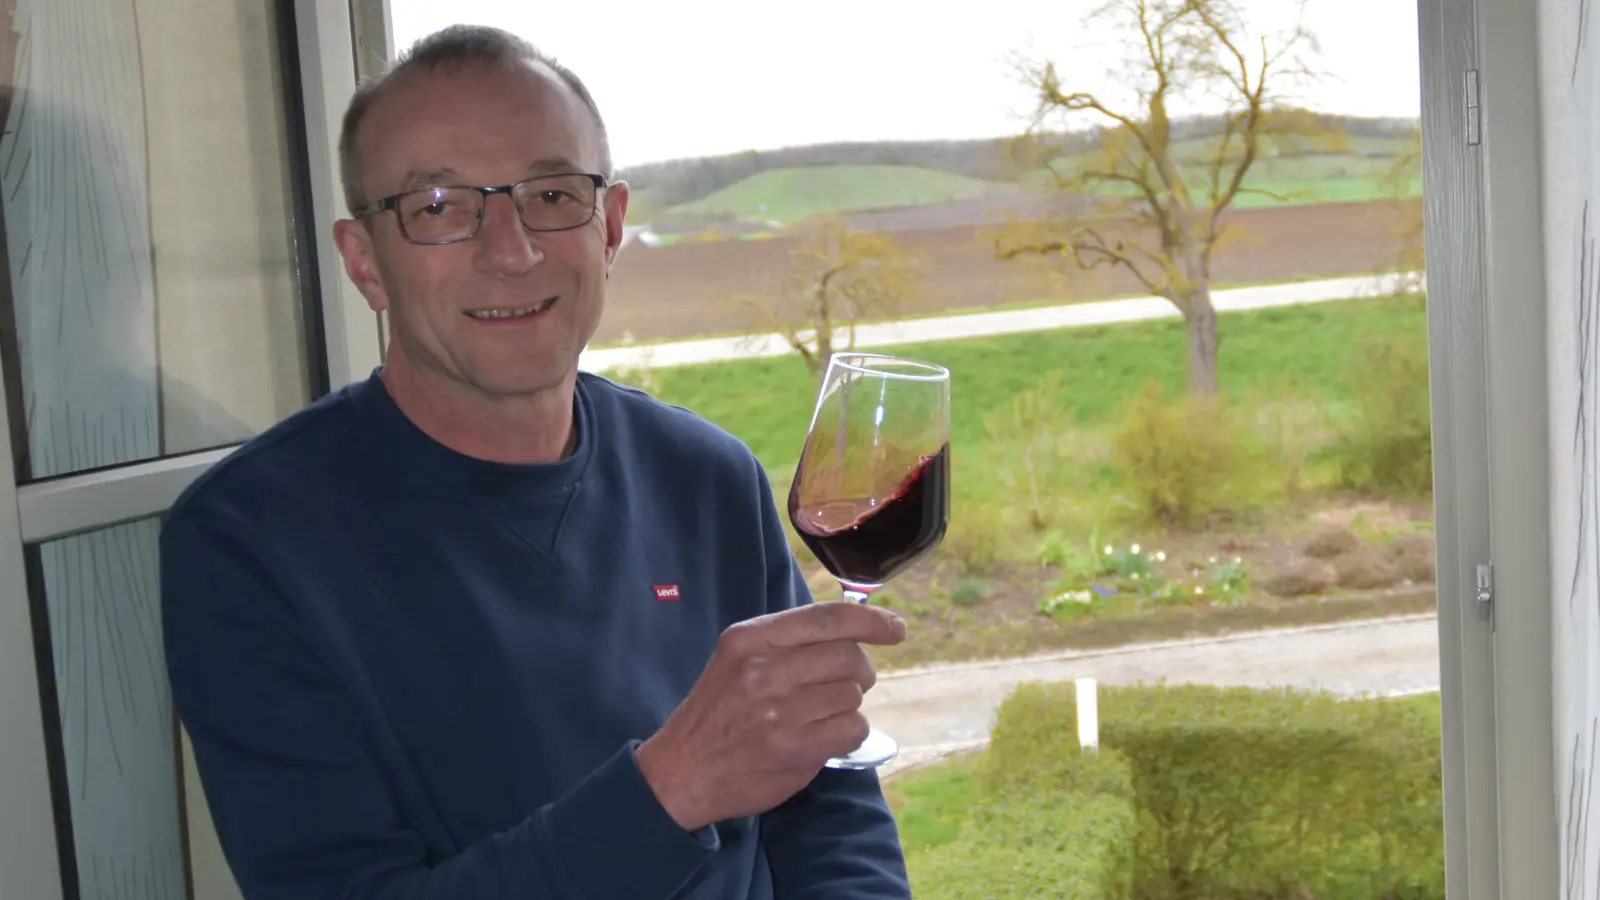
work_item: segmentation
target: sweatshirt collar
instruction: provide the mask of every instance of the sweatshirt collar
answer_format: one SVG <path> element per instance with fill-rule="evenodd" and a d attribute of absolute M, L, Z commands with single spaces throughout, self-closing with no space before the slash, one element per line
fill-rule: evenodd
<path fill-rule="evenodd" d="M 382 365 L 374 369 L 369 378 L 352 386 L 350 399 L 371 425 L 376 439 L 375 454 L 404 466 L 428 480 L 455 492 L 481 497 L 511 499 L 568 491 L 582 477 L 597 444 L 593 407 L 581 377 L 576 384 L 574 402 L 574 427 L 578 430 L 576 448 L 569 456 L 551 463 L 503 463 L 466 455 L 442 444 L 417 427 L 395 403 L 381 379 Z"/>

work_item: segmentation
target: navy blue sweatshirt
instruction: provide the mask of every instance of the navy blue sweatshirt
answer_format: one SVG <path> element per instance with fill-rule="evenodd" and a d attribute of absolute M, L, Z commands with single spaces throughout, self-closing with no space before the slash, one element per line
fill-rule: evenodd
<path fill-rule="evenodd" d="M 401 413 L 375 375 L 293 415 L 217 464 L 175 504 L 161 534 L 163 630 L 175 704 L 191 736 L 198 770 L 225 855 L 247 900 L 836 900 L 910 897 L 896 830 L 874 773 L 824 771 L 802 792 L 764 815 L 684 831 L 661 807 L 635 763 L 634 750 L 686 696 L 728 624 L 811 600 L 785 540 L 770 484 L 747 447 L 701 418 L 595 376 L 580 375 L 576 404 L 577 450 L 549 465 L 501 465 L 461 455 L 428 438 Z"/>

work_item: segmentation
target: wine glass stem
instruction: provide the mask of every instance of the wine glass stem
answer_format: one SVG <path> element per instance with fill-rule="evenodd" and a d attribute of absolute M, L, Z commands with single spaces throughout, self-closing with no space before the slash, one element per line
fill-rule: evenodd
<path fill-rule="evenodd" d="M 841 582 L 841 586 L 845 600 L 861 604 L 867 603 L 876 586 L 865 586 Z"/>

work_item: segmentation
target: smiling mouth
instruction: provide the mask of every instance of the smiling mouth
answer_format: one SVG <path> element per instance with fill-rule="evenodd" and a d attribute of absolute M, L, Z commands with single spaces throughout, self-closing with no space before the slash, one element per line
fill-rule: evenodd
<path fill-rule="evenodd" d="M 482 320 L 494 320 L 517 319 L 537 314 L 549 308 L 557 301 L 558 297 L 549 297 L 529 306 L 518 308 L 488 309 L 468 310 L 464 313 L 471 318 Z"/>

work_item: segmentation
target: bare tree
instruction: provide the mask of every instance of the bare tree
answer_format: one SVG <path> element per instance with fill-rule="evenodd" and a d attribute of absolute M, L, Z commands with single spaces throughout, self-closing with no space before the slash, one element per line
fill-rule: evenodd
<path fill-rule="evenodd" d="M 911 251 L 886 233 L 855 231 L 839 217 L 831 217 L 812 227 L 811 234 L 791 251 L 789 268 L 773 291 L 762 296 L 743 298 L 802 357 L 813 377 L 819 380 L 834 349 L 853 348 L 858 325 L 872 319 L 891 319 L 899 313 L 913 291 L 918 272 Z M 843 347 L 835 346 L 842 336 Z"/>
<path fill-rule="evenodd" d="M 1084 219 L 1024 223 L 996 249 L 1002 259 L 1027 254 L 1059 255 L 1084 271 L 1104 266 L 1126 268 L 1152 293 L 1171 301 L 1187 320 L 1188 378 L 1191 393 L 1216 392 L 1217 320 L 1210 294 L 1212 253 L 1228 230 L 1222 214 L 1244 193 L 1270 193 L 1245 184 L 1250 170 L 1264 154 L 1303 152 L 1304 141 L 1338 141 L 1337 129 L 1324 119 L 1287 103 L 1286 87 L 1312 75 L 1303 55 L 1315 49 L 1315 37 L 1299 25 L 1277 38 L 1252 38 L 1229 0 L 1110 0 L 1090 14 L 1088 24 L 1107 23 L 1130 41 L 1133 50 L 1115 81 L 1132 95 L 1126 103 L 1066 86 L 1054 63 L 1022 63 L 1021 72 L 1037 102 L 1033 123 L 1024 137 L 1042 157 L 1054 191 L 1090 201 L 1095 216 Z M 1049 123 L 1065 118 L 1069 125 L 1087 116 L 1099 127 L 1087 153 L 1061 151 L 1062 131 L 1048 132 Z M 1223 111 L 1189 135 L 1174 124 L 1173 111 L 1186 105 L 1208 112 L 1221 104 Z"/>

